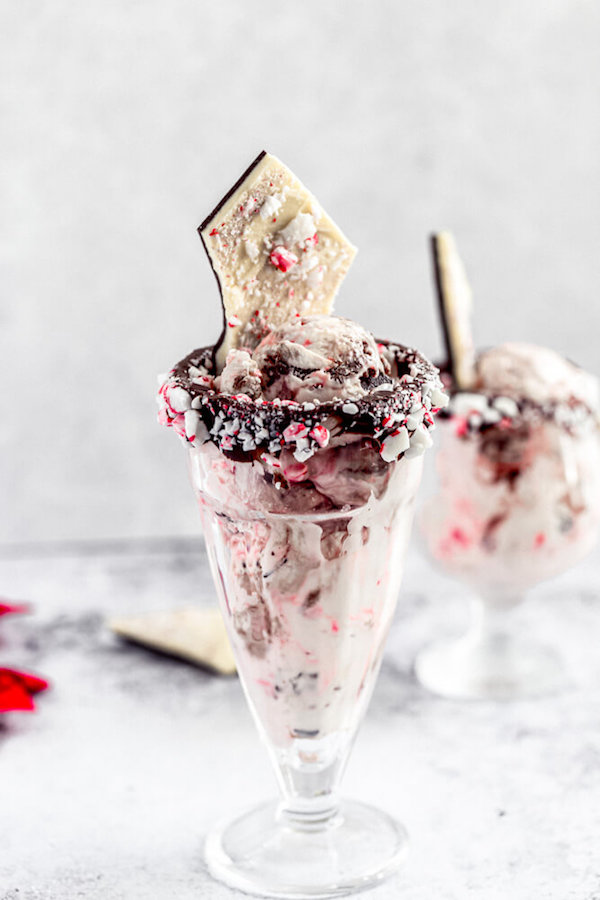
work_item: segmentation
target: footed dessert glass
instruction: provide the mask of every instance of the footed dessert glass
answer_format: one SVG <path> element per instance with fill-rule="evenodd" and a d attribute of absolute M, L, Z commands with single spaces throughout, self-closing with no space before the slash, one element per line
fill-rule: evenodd
<path fill-rule="evenodd" d="M 211 833 L 206 842 L 206 859 L 212 875 L 237 889 L 266 896 L 295 898 L 342 895 L 371 886 L 395 871 L 406 851 L 406 830 L 385 813 L 361 803 L 338 800 L 338 789 L 354 737 L 373 691 L 402 576 L 403 563 L 422 466 L 421 456 L 385 464 L 367 441 L 323 452 L 320 475 L 344 502 L 325 510 L 322 497 L 309 482 L 293 485 L 266 472 L 261 462 L 232 462 L 209 443 L 189 447 L 190 473 L 199 503 L 212 572 L 245 695 L 276 772 L 282 798 L 253 810 Z"/>
<path fill-rule="evenodd" d="M 559 653 L 538 643 L 534 635 L 516 635 L 509 612 L 520 604 L 528 588 L 571 567 L 590 551 L 597 537 L 600 514 L 600 446 L 597 421 L 591 414 L 569 422 L 558 421 L 556 414 L 544 416 L 537 410 L 511 420 L 487 409 L 484 426 L 470 431 L 464 416 L 451 416 L 438 422 L 442 441 L 435 458 L 439 478 L 437 490 L 425 503 L 419 518 L 420 530 L 430 556 L 441 569 L 473 588 L 471 627 L 462 638 L 433 644 L 418 655 L 415 666 L 417 677 L 426 687 L 441 695 L 460 698 L 506 699 L 549 693 L 564 685 L 564 673 Z"/>

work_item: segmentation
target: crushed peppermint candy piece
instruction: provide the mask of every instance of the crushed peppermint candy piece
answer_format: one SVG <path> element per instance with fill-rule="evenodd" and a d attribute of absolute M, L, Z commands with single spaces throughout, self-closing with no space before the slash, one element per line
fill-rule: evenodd
<path fill-rule="evenodd" d="M 314 217 L 308 213 L 298 213 L 289 223 L 286 227 L 282 229 L 279 235 L 285 245 L 289 247 L 296 245 L 302 245 L 309 240 L 314 244 L 316 243 L 314 239 L 317 235 L 317 228 Z"/>
<path fill-rule="evenodd" d="M 502 417 L 501 413 L 496 409 L 492 407 L 488 407 L 483 414 L 483 418 L 486 424 L 494 424 L 501 421 Z"/>
<path fill-rule="evenodd" d="M 273 194 L 268 196 L 267 197 L 260 208 L 260 215 L 263 220 L 271 219 L 277 215 L 282 205 L 283 199 L 280 195 Z"/>
<path fill-rule="evenodd" d="M 449 404 L 450 400 L 449 396 L 444 391 L 439 388 L 433 388 L 430 394 L 430 399 L 433 406 L 439 409 L 443 409 Z"/>
<path fill-rule="evenodd" d="M 411 436 L 410 439 L 410 444 L 411 448 L 421 448 L 424 450 L 430 447 L 433 442 L 428 430 L 424 425 L 419 425 Z"/>
<path fill-rule="evenodd" d="M 189 409 L 184 413 L 185 425 L 185 430 L 188 440 L 193 440 L 196 435 L 196 430 L 200 417 L 199 412 L 193 409 Z"/>
<path fill-rule="evenodd" d="M 412 410 L 406 421 L 406 426 L 409 430 L 414 431 L 423 421 L 425 413 L 425 409 L 422 407 L 413 412 Z"/>
<path fill-rule="evenodd" d="M 517 417 L 519 413 L 519 408 L 516 402 L 512 398 L 504 397 L 496 397 L 493 401 L 493 407 L 503 416 L 511 419 Z"/>
<path fill-rule="evenodd" d="M 327 446 L 330 438 L 330 434 L 328 430 L 325 426 L 321 425 L 316 425 L 311 429 L 309 433 L 312 438 L 316 441 L 319 447 L 323 448 Z"/>
<path fill-rule="evenodd" d="M 292 252 L 283 247 L 277 247 L 270 255 L 269 260 L 272 265 L 279 270 L 284 273 L 290 270 L 298 261 L 298 257 Z"/>
<path fill-rule="evenodd" d="M 255 242 L 251 240 L 246 240 L 244 243 L 245 250 L 247 255 L 253 263 L 257 262 L 260 254 L 260 250 Z"/>
<path fill-rule="evenodd" d="M 307 441 L 305 445 L 300 446 L 300 442 L 294 451 L 294 458 L 300 462 L 304 462 L 308 459 L 314 454 L 314 450 L 309 446 Z"/>
<path fill-rule="evenodd" d="M 381 448 L 381 456 L 386 462 L 390 462 L 396 459 L 405 451 L 410 447 L 410 440 L 408 432 L 406 428 L 402 427 L 388 436 L 383 442 Z"/>
<path fill-rule="evenodd" d="M 187 391 L 180 387 L 175 386 L 170 388 L 168 392 L 168 402 L 175 412 L 183 413 L 191 408 L 191 396 Z"/>
<path fill-rule="evenodd" d="M 456 415 L 465 416 L 475 412 L 483 414 L 489 405 L 489 401 L 485 394 L 470 392 L 458 392 L 452 396 L 452 410 Z"/>
<path fill-rule="evenodd" d="M 521 415 L 519 406 L 512 398 L 501 396 L 489 396 L 485 393 L 465 392 L 458 392 L 451 397 L 448 409 L 448 414 L 457 420 L 457 433 L 466 436 L 470 433 L 489 426 L 498 425 L 503 428 Z"/>
<path fill-rule="evenodd" d="M 307 428 L 303 423 L 293 422 L 283 431 L 283 436 L 286 441 L 291 442 L 293 441 L 298 442 L 298 440 L 305 437 L 308 432 Z"/>

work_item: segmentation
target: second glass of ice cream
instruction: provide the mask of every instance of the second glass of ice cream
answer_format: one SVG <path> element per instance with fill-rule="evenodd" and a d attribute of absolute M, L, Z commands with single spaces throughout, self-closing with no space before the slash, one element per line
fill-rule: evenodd
<path fill-rule="evenodd" d="M 562 687 L 565 678 L 558 650 L 537 644 L 535 635 L 518 635 L 507 611 L 518 605 L 529 588 L 571 567 L 590 551 L 597 539 L 600 516 L 600 442 L 597 380 L 550 349 L 524 344 L 505 344 L 482 353 L 477 360 L 477 381 L 471 391 L 453 394 L 447 416 L 440 428 L 441 443 L 436 458 L 438 490 L 423 509 L 420 522 L 430 554 L 440 567 L 475 590 L 473 627 L 463 639 L 434 645 L 420 655 L 416 668 L 423 683 L 440 693 L 459 696 L 506 698 L 544 693 Z"/>
<path fill-rule="evenodd" d="M 452 399 L 440 427 L 440 446 L 435 458 L 439 488 L 424 506 L 419 522 L 430 554 L 438 566 L 474 589 L 472 626 L 460 640 L 441 641 L 422 652 L 417 659 L 416 672 L 425 685 L 443 695 L 479 698 L 506 698 L 545 693 L 563 685 L 565 677 L 557 650 L 538 644 L 535 635 L 518 634 L 508 613 L 522 601 L 525 590 L 577 563 L 596 542 L 600 518 L 600 462 L 599 395 L 597 379 L 552 350 L 532 344 L 506 343 L 476 355 L 471 348 L 467 303 L 462 300 L 462 318 L 450 315 L 465 294 L 465 281 L 451 276 L 462 269 L 450 236 L 439 235 L 436 242 L 444 263 L 444 250 L 451 265 L 446 280 L 438 278 L 451 370 L 448 374 Z"/>

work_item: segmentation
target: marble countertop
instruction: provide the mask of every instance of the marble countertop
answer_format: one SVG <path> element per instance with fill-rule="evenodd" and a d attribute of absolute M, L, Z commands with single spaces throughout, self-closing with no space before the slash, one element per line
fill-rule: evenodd
<path fill-rule="evenodd" d="M 118 900 L 227 899 L 238 895 L 208 878 L 202 857 L 202 841 L 213 820 L 274 795 L 275 781 L 235 678 L 223 678 L 120 642 L 105 628 L 107 615 L 214 601 L 201 541 L 159 543 L 4 550 L 0 559 L 0 594 L 34 603 L 32 616 L 4 618 L 0 632 L 0 663 L 37 671 L 52 680 L 53 689 L 39 697 L 37 714 L 10 714 L 0 727 L 0 900 Z M 563 647 L 571 685 L 558 697 L 508 704 L 450 702 L 428 695 L 410 675 L 413 654 L 428 638 L 460 630 L 467 614 L 463 588 L 434 574 L 414 551 L 408 561 L 404 587 L 374 698 L 359 736 L 345 780 L 345 794 L 379 804 L 404 822 L 411 836 L 410 856 L 400 874 L 367 895 L 377 900 L 460 900 L 473 897 L 479 900 L 598 900 L 600 893 L 600 557 L 598 553 L 570 573 L 535 590 L 514 622 Z"/>

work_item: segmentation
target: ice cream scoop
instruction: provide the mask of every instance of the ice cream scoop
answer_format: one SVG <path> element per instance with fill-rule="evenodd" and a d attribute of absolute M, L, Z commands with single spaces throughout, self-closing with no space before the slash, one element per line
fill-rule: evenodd
<path fill-rule="evenodd" d="M 392 385 L 392 379 L 388 377 L 391 368 L 380 354 L 373 336 L 359 325 L 346 319 L 330 316 L 315 316 L 310 318 L 299 317 L 271 332 L 258 346 L 254 355 L 259 366 L 265 374 L 264 395 L 269 399 L 280 397 L 301 402 L 307 400 L 356 399 L 364 396 L 374 384 Z"/>
<path fill-rule="evenodd" d="M 541 405 L 568 403 L 582 403 L 590 410 L 598 408 L 599 400 L 597 379 L 552 349 L 528 343 L 509 342 L 482 352 L 476 361 L 476 381 L 474 387 L 481 392 L 509 397 L 516 401 L 522 400 Z"/>
<path fill-rule="evenodd" d="M 320 402 L 335 399 L 356 399 L 364 396 L 373 386 L 384 385 L 391 387 L 393 383 L 389 376 L 390 366 L 380 354 L 374 339 L 363 327 L 349 320 L 332 316 L 318 315 L 309 317 L 299 316 L 269 332 L 254 350 L 231 350 L 216 385 L 220 390 L 259 396 L 269 400 L 277 398 L 299 402 L 316 400 Z"/>

